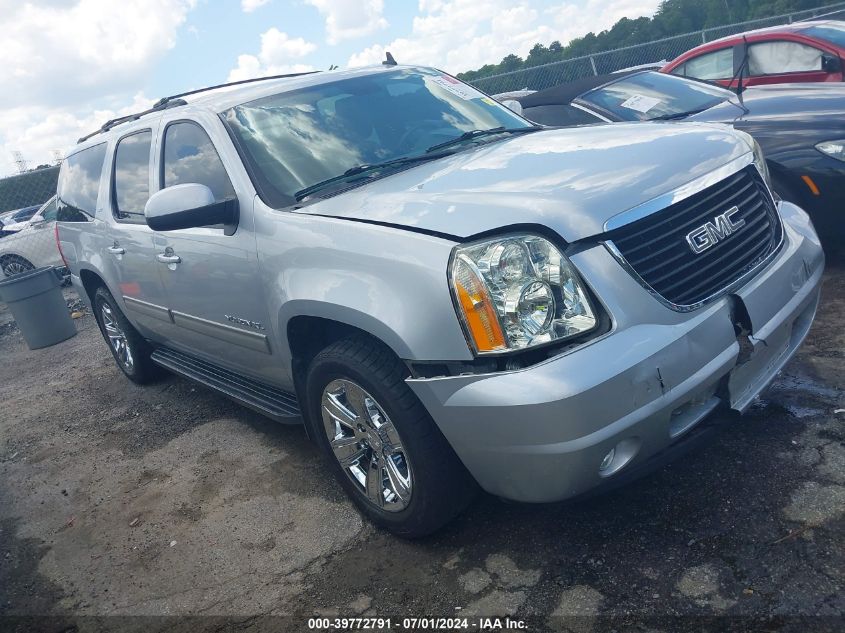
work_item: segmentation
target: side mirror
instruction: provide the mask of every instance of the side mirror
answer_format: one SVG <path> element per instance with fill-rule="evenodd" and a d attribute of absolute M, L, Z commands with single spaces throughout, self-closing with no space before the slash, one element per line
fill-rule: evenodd
<path fill-rule="evenodd" d="M 519 101 L 510 99 L 502 101 L 502 105 L 503 105 L 517 114 L 522 115 L 523 109 L 521 104 Z"/>
<path fill-rule="evenodd" d="M 238 221 L 238 202 L 237 197 L 216 202 L 210 189 L 205 185 L 194 183 L 186 183 L 165 188 L 151 195 L 145 206 L 144 213 L 148 226 L 157 231 L 166 231 L 222 224 L 226 235 L 234 234 Z"/>
<path fill-rule="evenodd" d="M 842 62 L 839 57 L 831 54 L 822 54 L 822 70 L 828 73 L 837 73 L 842 71 Z"/>

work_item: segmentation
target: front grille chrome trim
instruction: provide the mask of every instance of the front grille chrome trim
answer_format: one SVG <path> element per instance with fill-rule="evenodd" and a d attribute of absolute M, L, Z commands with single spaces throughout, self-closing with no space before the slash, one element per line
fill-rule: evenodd
<path fill-rule="evenodd" d="M 707 297 L 689 305 L 682 305 L 674 303 L 663 296 L 647 283 L 629 263 L 621 252 L 611 240 L 605 240 L 601 242 L 632 278 L 664 306 L 674 311 L 684 313 L 695 311 L 743 286 L 755 276 L 773 260 L 779 253 L 785 241 L 785 229 L 781 228 L 779 241 L 772 251 L 759 261 L 754 264 L 738 278 L 725 287 Z M 776 202 L 776 209 L 779 215 L 780 202 Z"/>
<path fill-rule="evenodd" d="M 604 224 L 604 232 L 609 232 L 627 225 L 684 200 L 697 193 L 735 174 L 754 162 L 754 152 L 749 152 L 702 176 L 676 189 L 658 196 L 641 204 L 611 217 Z"/>

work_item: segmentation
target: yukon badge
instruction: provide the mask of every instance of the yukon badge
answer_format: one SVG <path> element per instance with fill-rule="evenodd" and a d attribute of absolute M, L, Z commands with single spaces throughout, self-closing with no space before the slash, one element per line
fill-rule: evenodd
<path fill-rule="evenodd" d="M 249 320 L 226 314 L 225 317 L 230 322 L 245 326 L 255 329 L 259 330 L 263 330 L 266 328 L 260 322 L 254 321 Z"/>
<path fill-rule="evenodd" d="M 699 254 L 714 246 L 719 242 L 741 229 L 746 223 L 744 219 L 740 219 L 736 222 L 732 221 L 731 217 L 740 211 L 737 206 L 733 206 L 725 212 L 715 218 L 713 222 L 709 221 L 703 225 L 689 232 L 686 236 L 686 240 L 693 253 Z"/>

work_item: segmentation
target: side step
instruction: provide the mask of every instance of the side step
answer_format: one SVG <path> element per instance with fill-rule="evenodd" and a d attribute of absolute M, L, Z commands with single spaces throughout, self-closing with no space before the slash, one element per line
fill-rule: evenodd
<path fill-rule="evenodd" d="M 301 414 L 298 401 L 295 395 L 243 376 L 213 364 L 167 347 L 157 347 L 150 357 L 157 364 L 168 370 L 216 391 L 272 419 L 286 423 L 299 423 Z"/>

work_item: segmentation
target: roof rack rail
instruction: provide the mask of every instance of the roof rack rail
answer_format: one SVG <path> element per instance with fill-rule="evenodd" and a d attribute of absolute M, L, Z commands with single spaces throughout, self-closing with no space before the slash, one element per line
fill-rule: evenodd
<path fill-rule="evenodd" d="M 138 119 L 145 115 L 158 111 L 187 104 L 183 97 L 221 88 L 255 82 L 313 74 L 320 71 L 309 71 L 303 72 L 276 75 L 247 79 L 224 83 L 185 92 L 161 98 L 149 109 L 133 114 L 108 120 L 100 128 L 89 134 L 78 139 L 77 143 L 81 143 L 98 134 L 103 133 L 121 124 Z"/>

